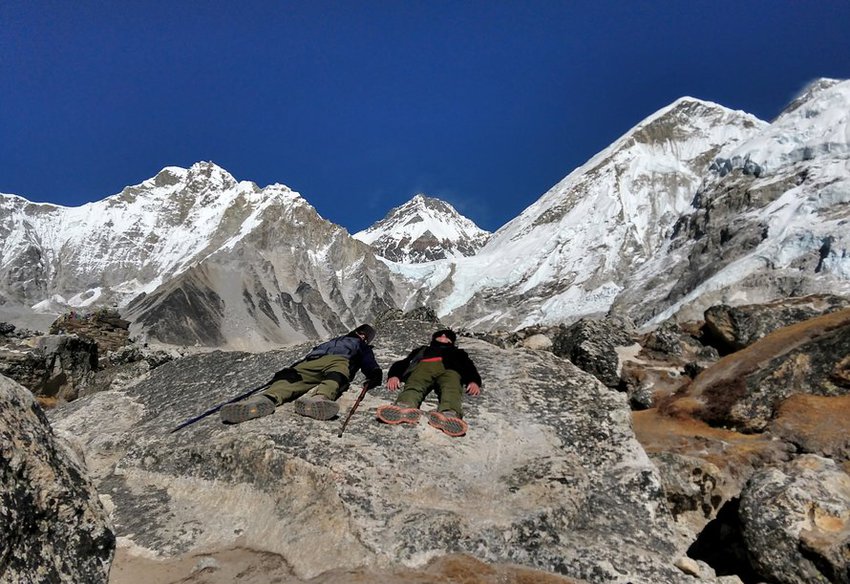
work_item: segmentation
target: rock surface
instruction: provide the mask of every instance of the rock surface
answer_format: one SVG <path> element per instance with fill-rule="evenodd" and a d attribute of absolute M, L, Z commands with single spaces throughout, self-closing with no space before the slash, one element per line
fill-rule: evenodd
<path fill-rule="evenodd" d="M 36 395 L 51 401 L 58 400 L 69 401 L 75 399 L 90 383 L 98 364 L 98 355 L 97 346 L 93 341 L 80 338 L 75 335 L 40 335 L 28 338 L 10 337 L 0 338 L 0 375 L 5 375 L 31 390 Z"/>
<path fill-rule="evenodd" d="M 593 582 L 693 582 L 672 563 L 688 546 L 674 528 L 658 473 L 634 437 L 625 395 L 608 389 L 566 361 L 538 351 L 503 350 L 476 339 L 460 339 L 485 376 L 485 393 L 478 399 L 466 398 L 468 436 L 452 440 L 421 420 L 417 426 L 385 426 L 373 419 L 376 406 L 393 397 L 381 389 L 367 395 L 342 438 L 337 438 L 338 422 L 321 422 L 299 417 L 285 404 L 272 415 L 235 426 L 224 426 L 214 417 L 169 434 L 178 423 L 269 378 L 273 372 L 302 355 L 306 347 L 260 354 L 213 352 L 157 367 L 147 380 L 127 389 L 93 395 L 54 410 L 52 418 L 56 427 L 80 437 L 101 491 L 112 499 L 117 533 L 122 546 L 138 554 L 155 553 L 164 559 L 237 545 L 280 555 L 298 578 L 310 578 L 331 570 L 420 566 L 445 553 L 464 553 L 486 562 L 508 562 Z M 396 321 L 379 329 L 376 354 L 384 368 L 429 336 L 434 324 Z M 343 414 L 352 405 L 354 390 L 341 399 Z"/>
<path fill-rule="evenodd" d="M 49 333 L 54 334 L 64 334 L 69 335 L 73 334 L 96 343 L 100 354 L 105 354 L 109 351 L 115 351 L 125 346 L 129 340 L 129 330 L 130 322 L 121 318 L 118 311 L 104 308 L 91 313 L 80 313 L 73 311 L 62 315 L 51 325 Z"/>
<path fill-rule="evenodd" d="M 0 582 L 7 584 L 31 584 L 35 582 L 66 583 L 106 583 L 115 545 L 115 537 L 109 520 L 92 482 L 87 476 L 84 466 L 69 449 L 65 443 L 54 434 L 46 418 L 30 392 L 8 378 L 0 376 L 0 534 Z"/>
<path fill-rule="evenodd" d="M 109 330 L 103 336 L 101 323 L 84 322 L 74 325 L 76 332 L 46 335 L 33 331 L 16 331 L 12 334 L 0 334 L 0 374 L 14 380 L 33 392 L 43 407 L 52 407 L 57 403 L 72 401 L 80 396 L 135 383 L 156 367 L 181 355 L 184 350 L 174 347 L 154 348 L 136 343 L 127 344 L 126 332 L 115 335 Z M 121 340 L 113 351 L 107 349 L 116 345 L 112 343 L 116 338 Z M 55 330 L 67 330 L 62 326 L 57 326 Z"/>
<path fill-rule="evenodd" d="M 741 512 L 745 538 L 759 570 L 765 577 L 778 584 L 850 583 L 850 477 L 831 460 L 806 454 L 781 468 L 769 468 L 754 476 L 742 495 Z"/>
<path fill-rule="evenodd" d="M 612 317 L 601 319 L 582 319 L 557 334 L 552 342 L 552 350 L 554 354 L 567 358 L 582 370 L 592 374 L 608 387 L 617 388 L 620 384 L 620 365 L 616 348 L 633 345 L 636 332 L 634 325 L 629 319 L 621 317 Z"/>
<path fill-rule="evenodd" d="M 663 407 L 675 412 L 686 412 L 712 424 L 739 428 L 749 432 L 762 431 L 770 423 L 783 400 L 795 394 L 808 394 L 826 396 L 850 395 L 850 384 L 846 384 L 840 374 L 843 369 L 843 361 L 850 352 L 850 309 L 844 309 L 777 330 L 746 348 L 723 358 L 713 366 L 699 374 L 685 391 Z"/>
<path fill-rule="evenodd" d="M 287 403 L 271 416 L 224 427 L 214 415 L 171 435 L 169 431 L 180 422 L 267 380 L 273 372 L 305 354 L 310 345 L 261 354 L 215 352 L 180 358 L 149 371 L 143 379 L 63 405 L 49 413 L 57 432 L 72 438 L 88 460 L 90 474 L 112 509 L 123 572 L 112 584 L 192 582 L 197 584 L 281 582 L 438 582 L 452 574 L 471 574 L 464 582 L 541 582 L 560 577 L 591 583 L 779 582 L 787 560 L 775 557 L 775 549 L 792 545 L 829 582 L 842 582 L 847 548 L 843 484 L 850 480 L 848 395 L 814 395 L 802 385 L 772 393 L 776 410 L 755 426 L 716 427 L 704 413 L 729 410 L 728 395 L 718 392 L 689 393 L 703 376 L 714 378 L 737 355 L 753 373 L 807 349 L 809 359 L 792 358 L 784 368 L 815 384 L 843 378 L 845 359 L 822 340 L 841 336 L 846 310 L 775 330 L 746 349 L 705 367 L 691 384 L 689 375 L 700 368 L 699 324 L 669 324 L 637 338 L 629 364 L 657 366 L 665 356 L 684 384 L 676 394 L 659 397 L 662 407 L 629 413 L 634 397 L 611 389 L 549 351 L 521 348 L 536 335 L 555 337 L 568 327 L 540 328 L 492 337 L 509 349 L 461 333 L 458 340 L 480 367 L 486 384 L 481 398 L 465 398 L 468 435 L 449 439 L 421 419 L 418 425 L 386 426 L 374 420 L 375 408 L 393 397 L 385 388 L 368 393 L 341 439 L 336 436 L 341 421 L 320 422 L 295 415 Z M 384 369 L 428 338 L 439 322 L 392 319 L 402 316 L 390 310 L 379 320 L 376 356 Z M 827 519 L 800 521 L 801 509 L 811 509 Z M 345 416 L 357 393 L 354 389 L 340 399 Z M 133 578 L 133 574 L 173 574 L 158 580 Z M 818 483 L 828 486 L 831 497 L 822 496 Z M 831 366 L 814 355 L 833 355 Z M 770 534 L 770 525 L 784 526 L 779 534 Z M 803 567 L 803 579 L 816 573 Z"/>
<path fill-rule="evenodd" d="M 850 298 L 830 295 L 814 295 L 800 298 L 785 298 L 764 304 L 748 305 L 733 307 L 726 305 L 713 306 L 706 310 L 705 315 L 704 335 L 705 341 L 727 354 L 742 349 L 775 330 L 824 314 L 850 307 Z"/>

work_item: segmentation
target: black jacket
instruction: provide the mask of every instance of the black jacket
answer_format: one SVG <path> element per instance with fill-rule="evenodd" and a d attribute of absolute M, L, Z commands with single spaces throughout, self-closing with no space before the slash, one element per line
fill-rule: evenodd
<path fill-rule="evenodd" d="M 461 383 L 465 385 L 474 382 L 480 386 L 482 381 L 477 369 L 467 353 L 453 345 L 441 343 L 434 341 L 429 345 L 418 347 L 412 351 L 406 358 L 396 362 L 389 368 L 388 377 L 398 377 L 404 381 L 408 378 L 416 364 L 423 358 L 442 357 L 443 366 L 447 369 L 458 372 L 461 378 Z"/>

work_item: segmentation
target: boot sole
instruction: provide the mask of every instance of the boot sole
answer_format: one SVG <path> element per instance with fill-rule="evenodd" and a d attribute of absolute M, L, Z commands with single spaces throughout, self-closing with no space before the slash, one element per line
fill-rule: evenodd
<path fill-rule="evenodd" d="M 272 414 L 276 408 L 270 400 L 264 398 L 267 403 L 257 402 L 228 404 L 222 407 L 219 412 L 222 423 L 235 424 Z"/>
<path fill-rule="evenodd" d="M 430 425 L 440 430 L 449 436 L 454 437 L 459 437 L 465 435 L 468 429 L 468 425 L 462 419 L 453 417 L 447 417 L 441 413 L 436 411 L 428 412 L 428 420 Z"/>
<path fill-rule="evenodd" d="M 339 413 L 339 406 L 335 401 L 325 400 L 319 400 L 315 401 L 309 400 L 296 400 L 294 403 L 294 409 L 297 414 L 319 420 L 330 420 Z"/>
<path fill-rule="evenodd" d="M 393 404 L 385 404 L 377 408 L 376 417 L 379 421 L 392 425 L 404 423 L 411 424 L 418 424 L 420 414 L 420 410 L 412 408 L 406 408 Z"/>

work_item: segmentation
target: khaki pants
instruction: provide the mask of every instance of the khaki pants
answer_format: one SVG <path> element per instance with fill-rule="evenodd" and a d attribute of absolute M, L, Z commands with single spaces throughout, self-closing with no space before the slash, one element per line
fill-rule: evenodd
<path fill-rule="evenodd" d="M 460 374 L 455 371 L 445 369 L 442 362 L 420 362 L 414 369 L 405 383 L 404 389 L 398 397 L 396 403 L 400 404 L 409 404 L 417 409 L 431 390 L 435 391 L 439 400 L 438 411 L 452 410 L 460 417 L 462 417 L 462 388 Z"/>
<path fill-rule="evenodd" d="M 291 380 L 284 380 L 276 381 L 263 393 L 270 398 L 278 405 L 303 395 L 316 386 L 316 395 L 322 395 L 335 401 L 348 386 L 349 362 L 347 358 L 336 355 L 326 355 L 318 358 L 304 361 L 291 368 L 294 373 Z"/>

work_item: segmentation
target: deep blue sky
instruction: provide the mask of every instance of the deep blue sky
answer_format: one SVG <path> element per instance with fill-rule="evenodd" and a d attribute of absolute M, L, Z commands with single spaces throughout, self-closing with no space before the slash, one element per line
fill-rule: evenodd
<path fill-rule="evenodd" d="M 850 0 L 783 1 L 499 1 L 259 1 L 3 0 L 0 4 L 0 192 L 72 206 L 103 198 L 155 175 L 162 167 L 212 160 L 240 179 L 265 185 L 279 181 L 300 192 L 325 217 L 355 232 L 382 218 L 387 211 L 420 191 L 445 199 L 486 229 L 494 230 L 521 212 L 554 184 L 644 118 L 685 94 L 772 119 L 809 82 L 819 77 L 850 78 Z"/>

